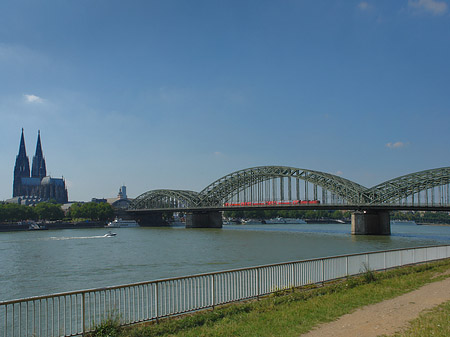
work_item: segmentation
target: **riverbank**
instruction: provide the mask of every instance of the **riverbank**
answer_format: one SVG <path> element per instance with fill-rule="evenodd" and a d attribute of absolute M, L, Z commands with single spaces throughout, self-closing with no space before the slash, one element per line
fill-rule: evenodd
<path fill-rule="evenodd" d="M 49 222 L 41 223 L 39 224 L 45 226 L 45 229 L 75 229 L 98 228 L 102 228 L 107 224 L 103 221 L 82 221 L 80 222 Z M 29 228 L 29 224 L 25 223 L 21 224 L 15 223 L 0 223 L 0 232 L 21 231 L 26 231 L 30 230 Z"/>
<path fill-rule="evenodd" d="M 426 226 L 450 226 L 450 224 L 446 223 L 433 223 L 419 222 L 421 223 L 416 223 L 417 225 Z"/>
<path fill-rule="evenodd" d="M 450 267 L 450 259 L 438 262 L 401 268 L 385 272 L 378 272 L 366 271 L 363 275 L 331 283 L 323 287 L 309 287 L 282 291 L 259 300 L 223 306 L 214 310 L 202 312 L 177 318 L 163 320 L 158 324 L 146 324 L 122 329 L 117 326 L 117 322 L 113 319 L 104 323 L 94 336 L 100 337 L 109 335 L 118 337 L 185 336 L 298 336 L 309 331 L 323 323 L 333 321 L 342 316 L 353 312 L 359 308 L 389 299 L 394 299 L 401 295 L 415 291 L 427 284 L 436 283 L 438 290 L 431 291 L 440 297 L 447 288 L 440 291 L 438 282 L 448 279 Z M 370 320 L 383 326 L 384 320 L 371 315 Z M 389 309 L 385 309 L 384 315 L 389 315 Z M 429 292 L 424 296 L 432 297 Z M 384 330 L 379 330 L 381 335 Z"/>

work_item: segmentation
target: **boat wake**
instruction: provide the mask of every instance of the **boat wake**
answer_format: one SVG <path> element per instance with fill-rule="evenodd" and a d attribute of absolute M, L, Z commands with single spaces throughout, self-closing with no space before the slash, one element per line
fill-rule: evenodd
<path fill-rule="evenodd" d="M 95 239 L 104 238 L 108 236 L 102 235 L 98 235 L 96 236 L 90 236 L 72 237 L 56 237 L 42 238 L 42 240 L 52 240 L 56 241 L 63 240 L 69 240 L 86 239 Z"/>

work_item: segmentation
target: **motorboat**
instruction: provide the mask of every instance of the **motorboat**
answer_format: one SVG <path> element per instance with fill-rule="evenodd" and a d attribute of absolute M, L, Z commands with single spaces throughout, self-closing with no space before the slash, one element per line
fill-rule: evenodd
<path fill-rule="evenodd" d="M 34 223 L 34 222 L 30 224 L 28 230 L 47 230 L 47 227 L 44 225 L 40 225 L 36 223 Z"/>
<path fill-rule="evenodd" d="M 107 226 L 104 227 L 111 228 L 125 228 L 140 227 L 138 223 L 134 220 L 124 220 L 120 218 L 117 218 L 113 221 L 109 222 Z"/>
<path fill-rule="evenodd" d="M 103 235 L 103 237 L 113 237 L 117 235 L 117 234 L 110 231 L 109 232 Z"/>

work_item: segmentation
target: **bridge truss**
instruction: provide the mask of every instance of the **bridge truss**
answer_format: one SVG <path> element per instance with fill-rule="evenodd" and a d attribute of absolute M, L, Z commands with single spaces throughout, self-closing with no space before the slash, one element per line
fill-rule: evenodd
<path fill-rule="evenodd" d="M 329 205 L 351 205 L 368 206 L 381 205 L 390 206 L 394 205 L 425 206 L 450 206 L 450 167 L 440 168 L 413 173 L 396 178 L 370 188 L 365 187 L 342 177 L 318 171 L 284 166 L 262 166 L 237 171 L 229 174 L 215 181 L 206 187 L 200 192 L 180 190 L 154 190 L 146 192 L 136 198 L 130 206 L 130 210 L 172 209 L 176 210 L 198 208 L 220 208 L 229 206 L 258 207 L 270 207 L 290 205 L 294 206 L 314 204 Z"/>

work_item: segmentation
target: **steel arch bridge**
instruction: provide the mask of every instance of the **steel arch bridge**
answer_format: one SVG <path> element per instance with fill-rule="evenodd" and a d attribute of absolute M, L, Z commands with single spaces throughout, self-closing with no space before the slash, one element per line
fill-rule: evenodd
<path fill-rule="evenodd" d="M 151 209 L 156 208 L 160 209 L 187 208 L 196 207 L 198 204 L 198 192 L 186 190 L 176 190 L 160 189 L 146 192 L 142 194 L 135 199 L 130 206 L 130 209 Z"/>
<path fill-rule="evenodd" d="M 438 206 L 445 207 L 450 207 L 450 167 L 439 168 L 413 173 L 396 178 L 370 188 L 365 187 L 350 180 L 328 173 L 313 170 L 282 166 L 261 166 L 241 170 L 231 173 L 215 181 L 199 192 L 182 190 L 154 190 L 146 192 L 137 197 L 130 206 L 129 210 L 172 210 L 176 211 L 194 209 L 225 209 L 230 206 L 252 208 L 261 207 L 292 206 L 296 207 L 324 205 L 354 208 L 373 207 L 377 206 L 382 207 L 404 206 L 425 208 Z"/>

